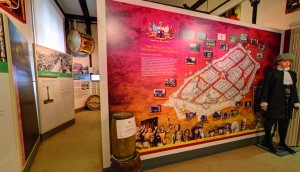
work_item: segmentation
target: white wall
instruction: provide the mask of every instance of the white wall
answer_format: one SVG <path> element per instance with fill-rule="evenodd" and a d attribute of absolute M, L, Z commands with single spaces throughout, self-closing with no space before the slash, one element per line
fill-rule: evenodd
<path fill-rule="evenodd" d="M 265 26 L 278 29 L 286 30 L 291 29 L 289 25 L 290 23 L 295 22 L 300 20 L 300 10 L 293 12 L 294 13 L 285 14 L 286 2 L 286 0 L 261 0 L 259 4 L 258 3 L 257 15 L 257 19 L 256 21 L 257 25 Z M 241 21 L 252 23 L 252 11 L 253 9 L 251 5 L 249 0 L 247 0 L 242 3 L 241 16 Z"/>
<path fill-rule="evenodd" d="M 64 23 L 64 19 L 63 15 L 52 0 L 32 0 L 33 6 L 34 19 L 35 39 L 35 43 L 51 49 L 53 49 L 62 52 L 66 52 L 65 34 Z"/>

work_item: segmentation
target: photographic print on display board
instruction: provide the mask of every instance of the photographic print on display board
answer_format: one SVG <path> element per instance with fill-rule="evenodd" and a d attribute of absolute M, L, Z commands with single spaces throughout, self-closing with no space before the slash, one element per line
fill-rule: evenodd
<path fill-rule="evenodd" d="M 196 58 L 194 57 L 186 57 L 186 64 L 188 65 L 192 65 L 196 64 Z"/>
<path fill-rule="evenodd" d="M 6 52 L 4 33 L 3 22 L 2 15 L 0 12 L 0 62 L 7 62 Z"/>
<path fill-rule="evenodd" d="M 218 41 L 225 41 L 226 39 L 226 34 L 218 33 Z"/>
<path fill-rule="evenodd" d="M 233 35 L 230 35 L 229 38 L 229 42 L 237 42 L 237 38 L 238 40 L 237 36 Z"/>
<path fill-rule="evenodd" d="M 204 50 L 204 58 L 213 58 L 213 51 Z"/>
<path fill-rule="evenodd" d="M 190 43 L 190 51 L 194 51 L 199 52 L 200 50 L 200 44 L 192 43 Z"/>
<path fill-rule="evenodd" d="M 242 134 L 231 135 L 231 132 L 217 132 L 218 126 L 225 126 L 225 122 L 240 125 L 243 118 L 247 118 L 247 130 L 244 134 L 252 138 L 251 134 L 264 131 L 255 127 L 258 122 L 254 115 L 252 106 L 246 108 L 243 103 L 248 100 L 252 102 L 254 86 L 259 85 L 264 77 L 263 72 L 265 68 L 273 64 L 272 58 L 277 56 L 280 50 L 281 32 L 271 31 L 235 24 L 219 21 L 156 9 L 112 1 L 107 1 L 107 28 L 108 48 L 107 67 L 110 114 L 124 110 L 134 112 L 138 127 L 150 118 L 157 117 L 156 121 L 151 128 L 149 133 L 153 133 L 158 126 L 165 126 L 165 129 L 157 129 L 157 134 L 150 135 L 157 141 L 164 138 L 163 144 L 146 144 L 150 141 L 142 137 L 138 141 L 146 145 L 138 144 L 139 153 L 144 154 L 179 148 L 171 133 L 199 128 L 200 122 L 203 131 L 207 133 L 211 130 L 216 131 L 209 140 L 198 137 L 180 144 L 181 147 L 213 142 L 219 139 L 227 139 L 231 137 L 240 137 Z M 261 51 L 258 46 L 251 46 L 250 40 L 258 37 L 260 42 L 268 43 L 263 55 L 271 58 L 256 59 L 257 52 Z M 148 35 L 158 35 L 157 29 L 153 28 L 153 23 L 160 23 L 164 24 L 160 26 L 162 37 Z M 165 34 L 170 34 L 170 27 L 173 38 L 162 40 Z M 110 28 L 123 31 L 119 34 L 112 34 Z M 152 113 L 158 109 L 156 105 L 160 105 L 160 112 Z M 218 33 L 224 34 L 218 40 Z M 171 124 L 170 133 L 166 132 Z M 243 38 L 239 38 L 241 34 L 245 34 Z"/>
<path fill-rule="evenodd" d="M 176 79 L 165 79 L 165 86 L 168 87 L 175 87 L 176 85 Z"/>
<path fill-rule="evenodd" d="M 197 39 L 200 40 L 206 40 L 206 33 L 198 32 L 197 33 Z"/>
<path fill-rule="evenodd" d="M 242 42 L 243 41 L 247 41 L 248 39 L 248 35 L 246 34 L 241 34 L 240 38 Z"/>
<path fill-rule="evenodd" d="M 35 55 L 37 64 L 38 76 L 49 77 L 61 77 L 59 76 L 68 77 L 72 77 L 72 66 L 73 58 L 71 55 L 64 53 L 45 47 L 36 44 L 34 45 L 35 51 Z"/>
<path fill-rule="evenodd" d="M 228 44 L 221 43 L 220 46 L 220 50 L 225 50 L 223 51 L 228 50 Z"/>
<path fill-rule="evenodd" d="M 0 0 L 0 7 L 2 8 L 16 18 L 21 21 L 21 22 L 26 23 L 26 19 L 25 6 L 25 1 L 23 0 Z"/>

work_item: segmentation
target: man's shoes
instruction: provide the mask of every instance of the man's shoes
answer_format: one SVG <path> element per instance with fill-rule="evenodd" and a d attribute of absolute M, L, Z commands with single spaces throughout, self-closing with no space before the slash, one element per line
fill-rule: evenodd
<path fill-rule="evenodd" d="M 277 153 L 277 149 L 272 145 L 267 145 L 266 147 L 268 148 L 270 152 L 275 153 Z"/>
<path fill-rule="evenodd" d="M 266 147 L 269 151 L 273 153 L 277 153 L 277 149 L 270 143 L 263 143 L 262 146 Z"/>
<path fill-rule="evenodd" d="M 287 151 L 292 154 L 295 154 L 297 152 L 295 151 L 288 146 L 284 143 L 284 144 L 279 143 L 278 145 Z"/>

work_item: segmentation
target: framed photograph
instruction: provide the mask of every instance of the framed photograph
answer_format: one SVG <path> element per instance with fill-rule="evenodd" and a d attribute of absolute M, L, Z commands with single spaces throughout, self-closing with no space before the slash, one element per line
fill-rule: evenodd
<path fill-rule="evenodd" d="M 233 117 L 238 115 L 238 110 L 231 110 L 230 115 L 230 116 L 234 116 Z"/>
<path fill-rule="evenodd" d="M 168 87 L 174 87 L 178 84 L 175 83 L 177 83 L 176 80 L 177 79 L 165 79 L 165 86 Z"/>
<path fill-rule="evenodd" d="M 206 46 L 210 47 L 214 47 L 216 45 L 216 41 L 213 39 L 207 39 L 206 42 Z"/>
<path fill-rule="evenodd" d="M 230 117 L 230 113 L 227 112 L 223 112 L 221 115 L 222 119 L 228 119 Z"/>
<path fill-rule="evenodd" d="M 200 44 L 192 43 L 190 43 L 190 51 L 194 51 L 199 52 L 200 50 Z"/>
<path fill-rule="evenodd" d="M 165 89 L 154 89 L 154 96 L 157 97 L 165 97 L 166 95 Z"/>
<path fill-rule="evenodd" d="M 228 51 L 228 44 L 222 43 L 220 45 L 220 50 L 226 51 L 227 49 Z"/>
<path fill-rule="evenodd" d="M 189 119 L 197 117 L 196 116 L 196 112 L 187 112 L 186 115 L 186 119 Z"/>
<path fill-rule="evenodd" d="M 238 40 L 237 36 L 233 35 L 230 35 L 229 38 L 229 42 L 237 42 L 237 38 Z"/>
<path fill-rule="evenodd" d="M 161 106 L 159 105 L 151 105 L 149 109 L 150 112 L 153 113 L 157 112 L 161 112 Z"/>
<path fill-rule="evenodd" d="M 258 39 L 251 39 L 251 44 L 254 45 L 258 45 Z"/>
<path fill-rule="evenodd" d="M 262 59 L 263 57 L 263 53 L 262 52 L 258 52 L 256 57 L 259 59 Z"/>
<path fill-rule="evenodd" d="M 287 0 L 286 5 L 286 10 L 285 12 L 286 14 L 294 12 L 300 10 L 300 1 L 296 0 Z"/>
<path fill-rule="evenodd" d="M 265 45 L 263 44 L 259 44 L 259 50 L 263 51 L 264 49 L 265 51 Z"/>
<path fill-rule="evenodd" d="M 201 32 L 197 32 L 197 40 L 206 40 L 206 35 L 207 37 L 206 33 Z"/>
<path fill-rule="evenodd" d="M 248 35 L 246 34 L 241 34 L 240 38 L 242 42 L 243 41 L 247 41 L 248 39 Z"/>
<path fill-rule="evenodd" d="M 25 6 L 24 0 L 1 0 L 0 3 L 0 8 L 4 9 L 6 11 L 19 20 L 24 23 L 26 23 L 26 19 Z"/>
<path fill-rule="evenodd" d="M 183 33 L 183 39 L 188 39 L 193 40 L 195 35 L 194 31 L 186 30 L 184 30 Z"/>
<path fill-rule="evenodd" d="M 237 108 L 242 106 L 243 102 L 241 101 L 236 101 L 235 103 L 235 107 L 237 107 Z"/>
<path fill-rule="evenodd" d="M 198 115 L 198 120 L 196 121 L 201 122 L 206 122 L 207 120 L 207 115 L 200 115 L 199 117 Z"/>
<path fill-rule="evenodd" d="M 244 107 L 248 108 L 251 107 L 252 102 L 250 101 L 245 101 L 244 106 Z"/>
<path fill-rule="evenodd" d="M 214 112 L 212 117 L 215 119 L 217 119 L 221 117 L 220 111 L 216 111 Z"/>
<path fill-rule="evenodd" d="M 212 51 L 204 50 L 204 58 L 212 58 L 213 56 L 213 52 Z"/>
<path fill-rule="evenodd" d="M 226 34 L 218 33 L 218 36 L 217 37 L 219 41 L 225 41 L 226 39 Z"/>
<path fill-rule="evenodd" d="M 191 65 L 197 64 L 196 63 L 196 58 L 194 57 L 186 57 L 186 64 Z"/>

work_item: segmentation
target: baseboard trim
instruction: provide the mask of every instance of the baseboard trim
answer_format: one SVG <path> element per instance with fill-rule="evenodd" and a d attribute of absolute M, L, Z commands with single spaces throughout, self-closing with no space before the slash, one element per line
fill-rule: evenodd
<path fill-rule="evenodd" d="M 250 138 L 232 142 L 222 144 L 198 149 L 179 153 L 175 154 L 168 155 L 145 160 L 142 160 L 142 171 L 149 170 L 151 169 L 160 167 L 177 163 L 193 159 L 210 155 L 223 152 L 228 151 L 239 148 L 252 145 L 255 145 L 261 142 L 262 142 L 264 136 L 257 136 L 259 137 Z M 110 167 L 103 169 L 103 172 L 110 172 Z"/>
<path fill-rule="evenodd" d="M 254 145 L 261 142 L 262 141 L 264 136 L 257 136 L 259 137 L 252 138 L 226 143 L 221 145 L 217 145 L 189 151 L 184 152 L 165 156 L 144 160 L 142 162 L 142 167 L 143 171 L 159 167 L 176 163 L 180 162 L 210 155 L 227 151 L 247 146 Z"/>
<path fill-rule="evenodd" d="M 86 110 L 86 107 L 80 107 L 82 108 L 75 109 L 75 113 L 76 113 Z"/>
<path fill-rule="evenodd" d="M 41 134 L 41 141 L 44 141 L 54 135 L 65 129 L 74 124 L 75 124 L 75 118 L 72 119 L 58 126 L 57 127 L 50 130 L 45 133 Z"/>
<path fill-rule="evenodd" d="M 36 142 L 35 146 L 33 147 L 32 151 L 29 156 L 27 161 L 26 164 L 25 164 L 23 169 L 22 172 L 29 172 L 32 165 L 34 161 L 38 151 L 41 144 L 41 142 L 40 137 L 39 137 Z"/>

